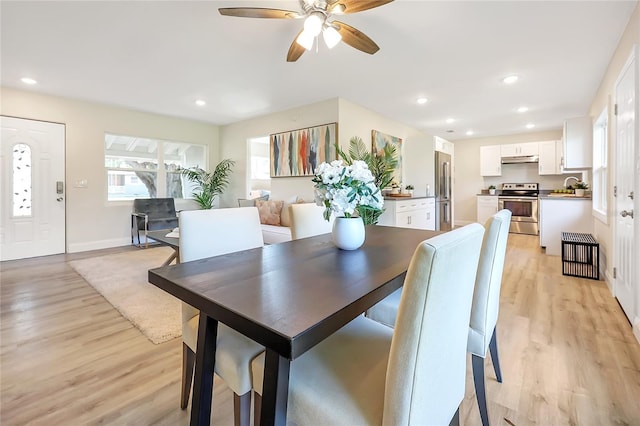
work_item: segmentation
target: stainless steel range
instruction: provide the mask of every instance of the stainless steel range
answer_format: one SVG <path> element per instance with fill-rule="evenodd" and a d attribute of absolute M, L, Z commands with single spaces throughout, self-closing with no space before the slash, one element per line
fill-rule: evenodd
<path fill-rule="evenodd" d="M 510 228 L 510 232 L 515 233 L 535 235 L 539 235 L 538 218 L 538 183 L 503 183 L 501 194 L 498 197 L 498 201 L 499 209 L 507 209 L 512 212 L 512 216 Z"/>

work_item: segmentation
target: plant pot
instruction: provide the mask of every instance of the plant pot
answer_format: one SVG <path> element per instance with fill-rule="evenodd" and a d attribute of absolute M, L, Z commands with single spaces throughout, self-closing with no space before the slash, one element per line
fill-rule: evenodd
<path fill-rule="evenodd" d="M 578 197 L 584 197 L 585 193 L 585 189 L 575 189 L 575 196 Z"/>
<path fill-rule="evenodd" d="M 362 246 L 365 240 L 365 227 L 362 218 L 358 217 L 347 218 L 343 217 L 339 217 L 334 220 L 332 232 L 332 240 L 337 247 L 343 250 L 354 250 Z"/>
<path fill-rule="evenodd" d="M 494 195 L 496 194 L 496 190 L 494 189 L 489 189 L 489 193 L 490 195 Z"/>

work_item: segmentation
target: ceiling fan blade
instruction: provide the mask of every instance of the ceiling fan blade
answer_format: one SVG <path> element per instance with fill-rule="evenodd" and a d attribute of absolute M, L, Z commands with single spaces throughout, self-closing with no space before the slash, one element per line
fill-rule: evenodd
<path fill-rule="evenodd" d="M 331 13 L 335 13 L 337 14 L 341 13 L 346 14 L 354 13 L 378 7 L 394 1 L 395 0 L 336 0 L 330 3 L 328 9 Z"/>
<path fill-rule="evenodd" d="M 304 47 L 297 43 L 298 36 L 305 30 L 303 29 L 297 34 L 292 43 L 289 49 L 287 56 L 287 62 L 293 62 L 297 61 L 306 50 Z"/>
<path fill-rule="evenodd" d="M 222 15 L 238 17 L 257 18 L 291 19 L 300 17 L 301 16 L 298 12 L 287 10 L 267 8 L 243 7 L 237 7 L 235 8 L 219 8 L 219 13 Z"/>
<path fill-rule="evenodd" d="M 331 22 L 336 26 L 338 31 L 342 37 L 342 41 L 351 46 L 366 53 L 373 54 L 379 50 L 379 46 L 371 39 L 363 33 L 350 25 L 337 21 Z"/>

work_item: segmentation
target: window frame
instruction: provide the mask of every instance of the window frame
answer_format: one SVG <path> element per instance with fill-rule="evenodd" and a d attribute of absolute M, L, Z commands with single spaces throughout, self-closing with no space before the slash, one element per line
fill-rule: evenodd
<path fill-rule="evenodd" d="M 609 138 L 608 132 L 609 128 L 609 121 L 608 106 L 605 107 L 593 124 L 593 153 L 592 176 L 592 212 L 593 216 L 604 224 L 608 224 L 608 198 L 609 194 L 608 187 L 608 160 Z"/>
<path fill-rule="evenodd" d="M 104 160 L 106 200 L 108 204 L 114 204 L 130 202 L 135 198 L 165 198 L 169 196 L 167 193 L 167 175 L 173 172 L 165 168 L 166 165 L 184 162 L 184 167 L 188 167 L 197 166 L 208 171 L 209 157 L 209 146 L 204 143 L 185 142 L 179 141 L 119 134 L 109 132 L 105 132 L 104 137 Z M 108 166 L 106 160 L 110 158 L 131 159 L 139 162 L 143 160 L 153 163 L 157 166 L 154 170 L 157 175 L 155 180 L 156 190 L 156 195 L 153 197 L 150 194 L 146 196 L 137 196 L 133 198 L 124 197 L 120 198 L 110 198 L 109 185 L 109 174 L 112 172 L 133 172 L 146 170 L 142 168 L 133 167 L 129 168 Z M 139 151 L 132 151 L 130 156 L 126 154 L 126 151 L 120 151 L 119 156 L 109 151 L 107 144 L 107 138 L 119 138 L 138 139 L 155 145 L 155 152 L 144 153 Z M 202 148 L 202 164 L 190 164 L 186 157 L 181 160 L 176 160 L 172 158 L 166 159 L 165 146 L 170 144 L 190 147 L 192 146 Z M 193 185 L 185 177 L 181 177 L 182 185 L 182 197 L 172 197 L 177 200 L 182 199 L 186 200 L 193 199 Z M 188 148 L 183 150 L 183 156 L 186 156 Z"/>

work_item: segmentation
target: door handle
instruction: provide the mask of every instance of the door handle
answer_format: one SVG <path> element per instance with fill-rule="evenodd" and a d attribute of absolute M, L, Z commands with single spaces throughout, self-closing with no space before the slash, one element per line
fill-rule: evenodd
<path fill-rule="evenodd" d="M 61 202 L 63 201 L 63 197 L 58 197 L 57 196 L 56 201 Z"/>
<path fill-rule="evenodd" d="M 624 210 L 621 212 L 621 216 L 624 217 L 630 216 L 632 218 L 634 217 L 633 210 L 628 211 Z"/>

